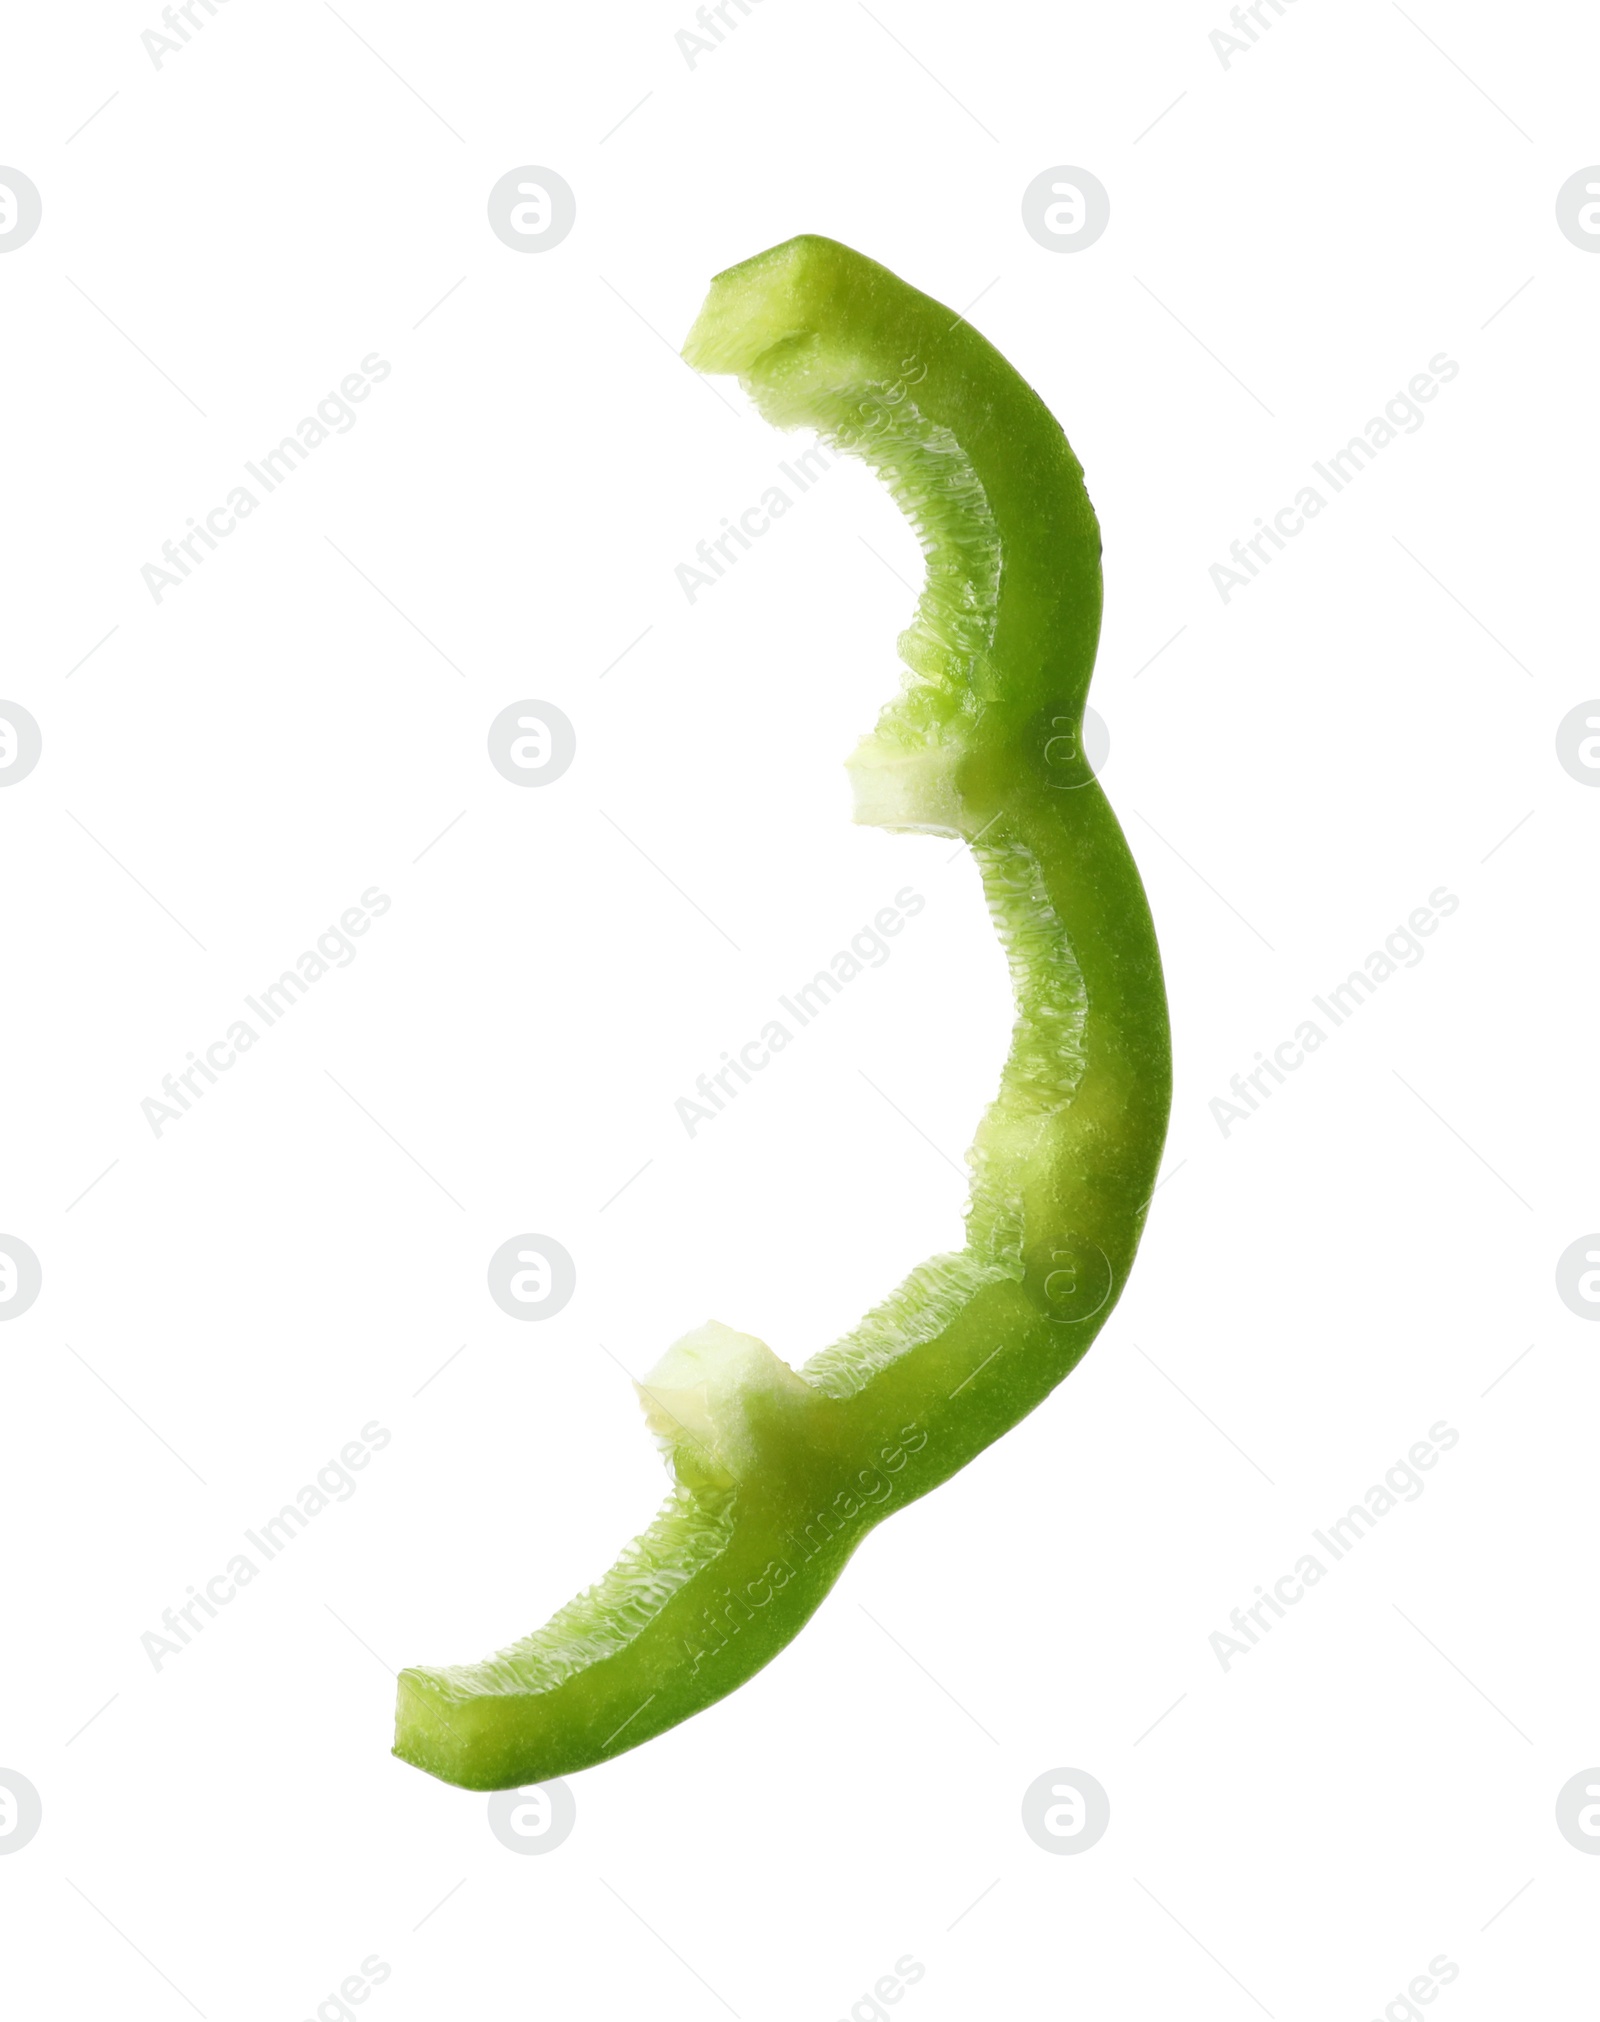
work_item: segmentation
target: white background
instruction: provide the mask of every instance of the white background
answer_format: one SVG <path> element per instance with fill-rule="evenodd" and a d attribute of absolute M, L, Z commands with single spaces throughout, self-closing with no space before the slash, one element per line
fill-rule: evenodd
<path fill-rule="evenodd" d="M 0 1226 L 43 1259 L 43 1295 L 0 1333 L 1 1761 L 41 1791 L 43 1829 L 0 1865 L 0 1984 L 18 2015 L 307 2019 L 572 2014 L 927 2022 L 994 2014 L 1376 2019 L 1442 1953 L 1460 1972 L 1424 2009 L 1449 2021 L 1586 2010 L 1599 1868 L 1556 1832 L 1556 1791 L 1600 1756 L 1592 1586 L 1598 1332 L 1556 1298 L 1556 1257 L 1600 1222 L 1592 1148 L 1596 793 L 1557 765 L 1556 724 L 1600 689 L 1593 639 L 1596 259 L 1557 232 L 1556 189 L 1600 154 L 1590 11 L 1297 0 L 1224 68 L 1217 6 L 918 8 L 762 0 L 691 67 L 673 39 L 688 10 L 229 1 L 157 69 L 140 43 L 156 12 L 103 1 L 9 20 L 0 155 L 43 192 L 43 226 L 1 264 L 5 697 L 43 726 L 43 761 L 0 800 L 8 961 Z M 1044 395 L 1080 453 L 1106 536 L 1106 626 L 1093 700 L 1112 733 L 1105 782 L 1144 870 L 1167 962 L 1178 1074 L 1165 1181 L 1128 1295 L 1073 1382 L 961 1476 L 872 1536 L 804 1636 L 729 1702 L 573 1782 L 577 1827 L 561 1848 L 523 1859 L 490 1836 L 484 1804 L 389 1757 L 393 1667 L 475 1659 L 539 1624 L 650 1518 L 664 1483 L 626 1377 L 711 1314 L 804 1361 L 961 1228 L 961 1156 L 1007 1045 L 1005 971 L 968 860 L 947 843 L 852 828 L 842 759 L 894 689 L 916 545 L 870 477 L 841 464 L 692 605 L 673 569 L 771 485 L 796 448 L 673 356 L 714 271 L 804 229 L 850 242 L 973 319 Z M 693 1140 L 673 1104 L 907 883 L 927 908 L 814 1028 Z M 394 902 L 340 968 L 159 1139 L 139 1107 L 373 884 Z M 159 605 L 139 571 L 374 350 L 394 368 L 339 433 Z M 1207 573 L 1441 350 L 1460 376 L 1258 579 L 1224 603 Z M 1460 1443 L 1268 1638 L 1224 1672 L 1208 1640 L 1441 1418 Z M 338 1502 L 159 1673 L 139 1641 L 371 1420 L 393 1437 Z M 1441 884 L 1460 910 L 1282 1089 L 1224 1137 L 1208 1106 Z M 579 1290 L 558 1318 L 522 1326 L 488 1300 L 488 1255 L 526 1229 L 567 1245 Z M 1053 1858 L 1022 1832 L 1021 1792 L 1059 1766 L 1089 1770 L 1111 1793 L 1111 1830 L 1080 1857 Z M 553 167 L 577 192 L 575 231 L 533 258 L 490 234 L 488 189 L 519 164 Z M 579 756 L 560 782 L 525 791 L 489 767 L 487 724 L 522 698 L 567 711 Z M 1092 169 L 1113 207 L 1100 243 L 1064 256 L 1023 231 L 1021 191 L 1053 164 Z M 374 1953 L 392 1970 L 356 2012 L 328 1997 Z M 908 1954 L 926 1970 L 888 2009 L 863 1997 Z"/>

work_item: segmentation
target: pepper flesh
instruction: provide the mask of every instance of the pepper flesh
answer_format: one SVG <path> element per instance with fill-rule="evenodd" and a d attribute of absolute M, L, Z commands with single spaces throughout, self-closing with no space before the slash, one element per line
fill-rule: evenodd
<path fill-rule="evenodd" d="M 401 1673 L 394 1753 L 446 1781 L 479 1790 L 541 1782 L 615 1756 L 712 1704 L 768 1662 L 802 1627 L 872 1526 L 939 1484 L 1036 1407 L 1081 1359 L 1125 1286 L 1155 1183 L 1170 1103 L 1170 1043 L 1158 948 L 1140 878 L 1122 832 L 1081 750 L 1081 722 L 1102 612 L 1099 529 L 1076 457 L 1041 399 L 968 323 L 865 257 L 826 238 L 805 235 L 719 274 L 684 349 L 689 363 L 705 372 L 736 373 L 763 416 L 780 427 L 806 427 L 875 467 L 915 526 L 927 556 L 927 581 L 901 646 L 905 684 L 850 760 L 858 821 L 966 839 L 1010 962 L 1018 1016 L 1000 1087 L 972 1145 L 966 1248 L 925 1262 L 850 1335 L 794 1371 L 760 1342 L 712 1323 L 673 1347 L 638 1388 L 675 1483 L 662 1512 L 602 1580 L 521 1643 L 478 1665 Z"/>

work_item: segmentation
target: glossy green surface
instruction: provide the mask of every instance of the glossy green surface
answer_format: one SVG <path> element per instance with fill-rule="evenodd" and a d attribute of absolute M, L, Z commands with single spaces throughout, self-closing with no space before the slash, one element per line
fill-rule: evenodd
<path fill-rule="evenodd" d="M 1007 362 L 961 318 L 845 246 L 803 236 L 718 275 L 684 350 L 698 370 L 735 373 L 764 416 L 867 459 L 919 531 L 929 568 L 917 613 L 900 642 L 906 685 L 850 760 L 859 820 L 962 837 L 970 843 L 1011 969 L 1018 1015 L 999 1091 L 973 1142 L 966 1248 L 928 1260 L 849 1336 L 793 1372 L 760 1343 L 712 1324 L 675 1346 L 639 1388 L 675 1480 L 665 1508 L 601 1581 L 526 1640 L 479 1665 L 400 1674 L 395 1754 L 442 1778 L 477 1790 L 534 1783 L 603 1761 L 705 1708 L 749 1677 L 797 1634 L 871 1526 L 945 1479 L 1037 1406 L 1083 1356 L 1125 1286 L 1155 1182 L 1170 1101 L 1170 1042 L 1157 944 L 1134 859 L 1078 743 L 1101 617 L 1100 539 L 1079 466 L 1056 420 Z"/>

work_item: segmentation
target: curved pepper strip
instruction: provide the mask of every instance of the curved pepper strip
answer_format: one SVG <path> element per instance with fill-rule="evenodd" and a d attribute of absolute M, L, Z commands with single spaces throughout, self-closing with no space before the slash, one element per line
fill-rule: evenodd
<path fill-rule="evenodd" d="M 443 1779 L 476 1790 L 539 1782 L 615 1756 L 712 1704 L 751 1676 L 800 1630 L 873 1525 L 939 1484 L 1040 1404 L 1082 1357 L 1125 1286 L 1155 1183 L 1170 1101 L 1170 1036 L 1156 939 L 1136 864 L 1078 742 L 1101 614 L 1100 535 L 1077 460 L 1050 412 L 1005 360 L 961 318 L 846 246 L 806 235 L 718 275 L 683 353 L 701 371 L 735 374 L 766 419 L 804 428 L 875 467 L 915 526 L 927 556 L 927 582 L 901 647 L 905 685 L 850 761 L 859 821 L 964 838 L 971 846 L 1011 967 L 1018 1015 L 999 1093 L 973 1143 L 966 1248 L 928 1260 L 851 1334 L 795 1372 L 762 1343 L 713 1323 L 677 1344 L 638 1388 L 676 1483 L 661 1513 L 602 1580 L 530 1637 L 479 1665 L 400 1674 L 395 1754 Z"/>

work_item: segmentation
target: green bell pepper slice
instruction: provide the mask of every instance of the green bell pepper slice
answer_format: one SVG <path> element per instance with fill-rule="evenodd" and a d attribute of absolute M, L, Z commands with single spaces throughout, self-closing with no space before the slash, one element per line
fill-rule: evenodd
<path fill-rule="evenodd" d="M 938 1485 L 1039 1405 L 1082 1358 L 1125 1287 L 1156 1180 L 1170 1104 L 1170 1034 L 1156 936 L 1132 853 L 1081 748 L 1081 722 L 1101 621 L 1100 536 L 1080 466 L 1053 415 L 1004 358 L 963 318 L 844 245 L 808 234 L 719 274 L 683 350 L 692 367 L 734 375 L 770 423 L 808 429 L 874 467 L 916 529 L 928 560 L 925 587 L 901 645 L 904 685 L 849 761 L 859 821 L 962 838 L 970 845 L 1010 965 L 1018 1015 L 999 1090 L 972 1144 L 965 1248 L 927 1260 L 853 1332 L 794 1371 L 761 1342 L 712 1322 L 672 1347 L 638 1389 L 674 1481 L 664 1508 L 602 1579 L 527 1638 L 480 1664 L 400 1673 L 394 1753 L 439 1778 L 475 1790 L 533 1784 L 599 1763 L 710 1707 L 774 1657 L 805 1624 L 873 1525 Z"/>

